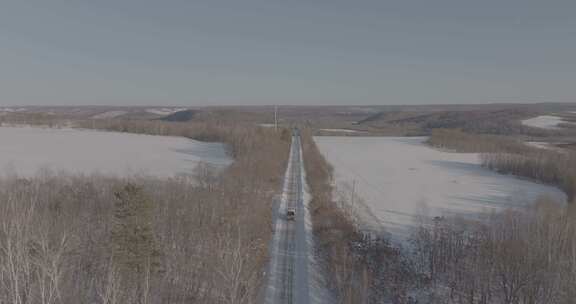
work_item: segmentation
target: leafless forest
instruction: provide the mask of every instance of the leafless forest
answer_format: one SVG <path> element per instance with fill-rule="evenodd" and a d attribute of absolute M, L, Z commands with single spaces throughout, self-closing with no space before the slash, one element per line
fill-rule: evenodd
<path fill-rule="evenodd" d="M 160 180 L 139 177 L 116 179 L 99 176 L 63 176 L 45 172 L 32 179 L 2 178 L 0 185 L 0 303 L 227 303 L 254 303 L 258 295 L 261 277 L 267 258 L 267 245 L 270 237 L 271 201 L 279 186 L 287 156 L 289 138 L 267 130 L 241 127 L 205 126 L 199 131 L 196 126 L 172 125 L 161 133 L 194 137 L 198 134 L 229 143 L 236 161 L 222 173 L 205 166 L 200 167 L 194 176 Z M 125 125 L 126 131 L 156 134 L 157 130 L 147 128 L 158 124 L 133 123 Z"/>
<path fill-rule="evenodd" d="M 433 303 L 500 303 L 513 304 L 552 303 L 573 303 L 576 295 L 573 287 L 576 283 L 576 246 L 574 214 L 568 209 L 559 207 L 557 203 L 544 200 L 531 209 L 527 210 L 488 215 L 483 221 L 474 221 L 459 219 L 436 218 L 423 225 L 414 236 L 413 263 L 416 272 L 425 275 L 426 281 L 432 291 L 430 299 Z"/>

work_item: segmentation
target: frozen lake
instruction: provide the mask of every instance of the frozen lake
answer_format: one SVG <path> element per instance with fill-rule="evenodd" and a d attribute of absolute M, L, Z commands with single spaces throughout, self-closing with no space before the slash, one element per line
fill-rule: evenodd
<path fill-rule="evenodd" d="M 368 227 L 383 227 L 394 236 L 402 238 L 407 237 L 410 227 L 415 224 L 416 215 L 437 216 L 455 214 L 463 214 L 468 215 L 480 212 L 522 206 L 533 202 L 540 197 L 545 196 L 564 202 L 567 197 L 559 189 L 506 175 L 501 175 L 479 166 L 478 154 L 468 153 L 448 153 L 431 148 L 423 143 L 427 138 L 385 137 L 315 137 L 316 142 L 329 163 L 333 164 L 335 171 L 335 179 L 340 195 L 349 195 L 352 183 L 356 183 L 356 192 L 365 202 L 358 207 L 364 208 L 360 211 Z"/>
<path fill-rule="evenodd" d="M 121 176 L 140 174 L 158 177 L 170 177 L 180 174 L 190 174 L 198 164 L 202 162 L 219 167 L 225 167 L 233 161 L 226 155 L 225 145 L 218 143 L 206 143 L 179 137 L 156 136 L 87 130 L 38 128 L 32 127 L 0 127 L 0 174 L 15 173 L 20 176 L 26 177 L 34 175 L 41 169 L 49 169 L 55 171 L 63 171 L 76 174 L 81 173 L 89 174 L 94 173 Z"/>

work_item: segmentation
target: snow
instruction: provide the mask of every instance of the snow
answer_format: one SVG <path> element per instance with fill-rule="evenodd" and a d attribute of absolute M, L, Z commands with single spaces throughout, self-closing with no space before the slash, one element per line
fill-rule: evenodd
<path fill-rule="evenodd" d="M 0 112 L 22 112 L 28 110 L 25 108 L 0 108 Z"/>
<path fill-rule="evenodd" d="M 94 115 L 94 116 L 91 117 L 94 119 L 108 119 L 113 118 L 124 115 L 128 113 L 127 111 L 118 110 L 116 111 L 108 111 Z"/>
<path fill-rule="evenodd" d="M 146 109 L 145 112 L 153 114 L 162 115 L 168 115 L 172 114 L 176 112 L 187 110 L 186 108 L 148 108 L 150 109 Z"/>
<path fill-rule="evenodd" d="M 539 148 L 540 149 L 551 150 L 555 149 L 554 145 L 552 143 L 546 142 L 528 141 L 529 142 L 525 142 L 525 144 L 531 147 Z"/>
<path fill-rule="evenodd" d="M 569 123 L 565 121 L 560 117 L 556 116 L 545 115 L 541 115 L 543 116 L 539 116 L 524 120 L 521 121 L 523 125 L 539 128 L 551 130 L 558 130 L 559 128 L 558 124 L 563 123 Z"/>
<path fill-rule="evenodd" d="M 357 130 L 345 129 L 320 129 L 320 131 L 333 132 L 350 133 L 356 133 L 361 132 Z"/>
<path fill-rule="evenodd" d="M 559 152 L 561 152 L 564 150 L 561 146 L 561 145 L 565 145 L 570 143 L 568 142 L 549 142 L 533 141 L 532 141 L 525 142 L 526 145 L 537 148 L 547 150 L 551 150 Z"/>
<path fill-rule="evenodd" d="M 355 182 L 355 192 L 361 197 L 353 208 L 358 211 L 367 229 L 376 229 L 383 228 L 396 239 L 405 239 L 419 216 L 437 216 L 457 214 L 472 215 L 487 211 L 519 207 L 533 202 L 537 199 L 544 196 L 560 201 L 566 201 L 566 196 L 559 189 L 507 175 L 501 175 L 480 166 L 478 154 L 468 153 L 452 153 L 436 150 L 424 144 L 426 137 L 314 137 L 324 157 L 335 167 L 335 179 L 339 194 L 350 198 L 351 186 Z"/>
<path fill-rule="evenodd" d="M 119 176 L 126 176 L 136 174 L 140 174 L 158 177 L 171 177 L 175 175 L 193 173 L 193 169 L 201 162 L 219 167 L 223 167 L 231 163 L 231 159 L 226 155 L 225 145 L 218 143 L 206 143 L 179 137 L 157 136 L 73 129 L 58 129 L 27 127 L 0 127 L 0 175 L 15 173 L 20 176 L 27 177 L 33 176 L 41 169 L 47 169 L 76 174 L 90 174 L 95 173 Z"/>

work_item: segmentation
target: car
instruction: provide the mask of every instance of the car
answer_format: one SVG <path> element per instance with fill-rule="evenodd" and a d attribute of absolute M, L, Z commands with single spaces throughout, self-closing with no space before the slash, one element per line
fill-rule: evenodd
<path fill-rule="evenodd" d="M 289 220 L 295 220 L 296 210 L 295 208 L 287 208 L 286 213 L 286 219 Z"/>

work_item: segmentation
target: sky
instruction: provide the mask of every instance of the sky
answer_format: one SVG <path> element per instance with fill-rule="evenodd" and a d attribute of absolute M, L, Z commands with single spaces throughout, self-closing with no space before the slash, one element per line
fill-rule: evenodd
<path fill-rule="evenodd" d="M 97 0 L 0 0 L 0 105 L 251 105 L 274 104 L 313 105 L 361 105 L 524 102 L 576 102 L 576 1 L 572 0 L 376 0 Z"/>

